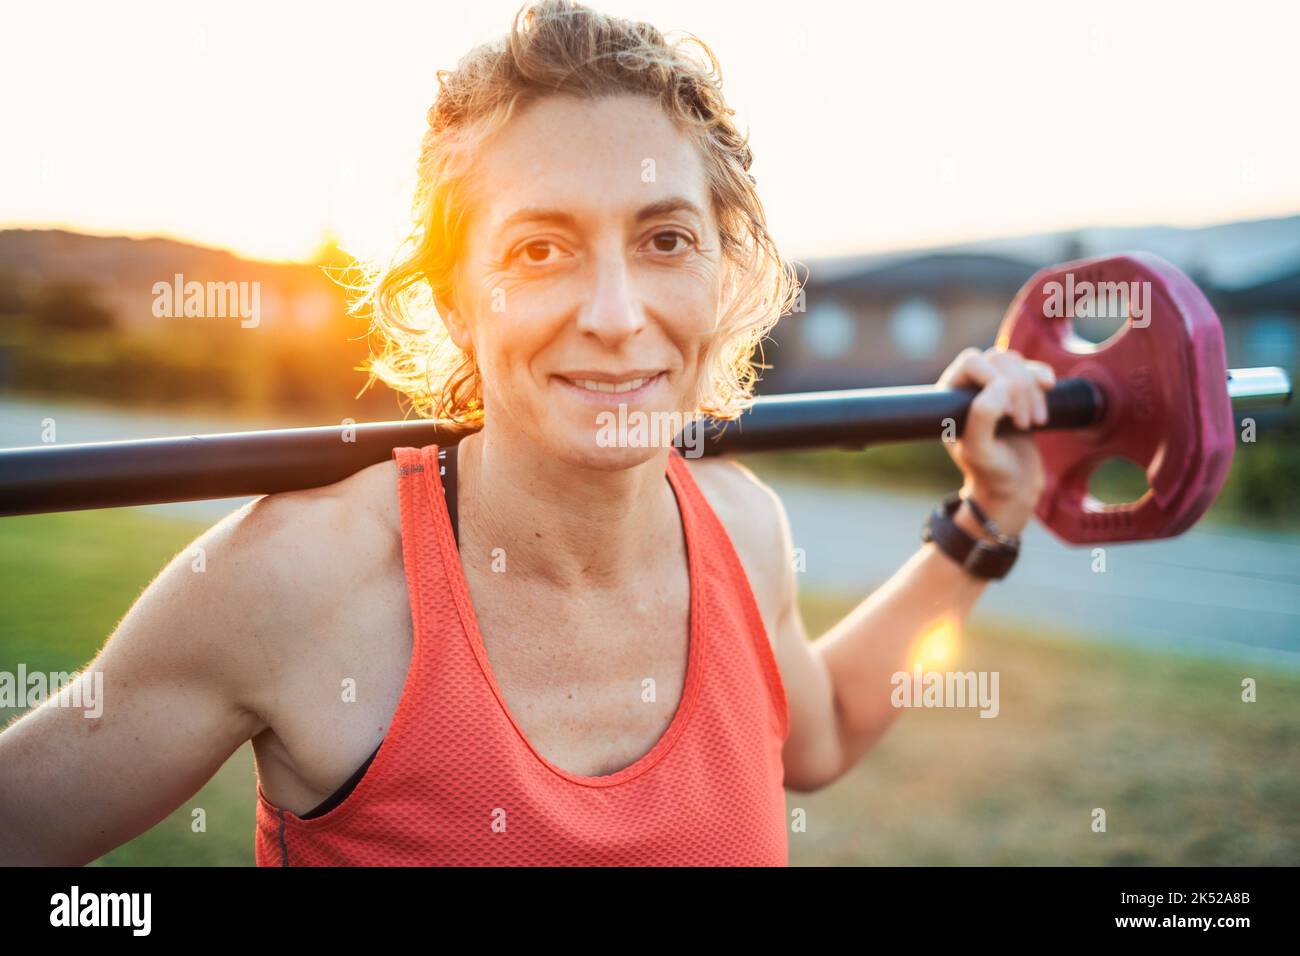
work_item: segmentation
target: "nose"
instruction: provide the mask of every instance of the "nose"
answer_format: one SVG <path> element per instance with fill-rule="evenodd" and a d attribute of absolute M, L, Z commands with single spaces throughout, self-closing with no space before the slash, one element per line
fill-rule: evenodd
<path fill-rule="evenodd" d="M 581 332 L 595 336 L 606 346 L 615 347 L 639 332 L 646 323 L 645 314 L 630 275 L 627 262 L 622 254 L 610 254 L 599 257 L 595 263 L 590 297 L 579 313 L 578 325 Z"/>

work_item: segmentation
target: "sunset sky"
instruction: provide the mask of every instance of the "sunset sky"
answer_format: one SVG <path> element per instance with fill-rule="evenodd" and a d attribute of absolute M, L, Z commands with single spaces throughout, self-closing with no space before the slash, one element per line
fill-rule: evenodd
<path fill-rule="evenodd" d="M 684 0 L 603 0 L 598 8 L 702 36 L 718 53 L 729 99 L 751 131 L 759 182 L 776 236 L 790 255 L 802 257 L 914 246 L 1093 224 L 1196 224 L 1300 212 L 1298 3 L 848 3 L 838 0 L 781 3 Z M 8 5 L 0 41 L 0 226 L 56 226 L 113 234 L 174 236 L 262 258 L 304 257 L 331 228 L 355 251 L 379 255 L 403 229 L 417 147 L 439 68 L 450 68 L 472 45 L 508 29 L 517 0 L 399 3 L 71 3 L 42 1 Z"/>

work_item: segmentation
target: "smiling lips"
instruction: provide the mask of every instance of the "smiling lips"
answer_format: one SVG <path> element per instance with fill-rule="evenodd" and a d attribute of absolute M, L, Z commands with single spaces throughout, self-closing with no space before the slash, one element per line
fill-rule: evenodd
<path fill-rule="evenodd" d="M 612 395 L 617 395 L 626 398 L 638 397 L 659 381 L 665 373 L 661 372 L 640 372 L 629 375 L 592 377 L 600 373 L 587 372 L 554 376 L 563 384 L 579 392 L 587 394 L 594 398 Z"/>
<path fill-rule="evenodd" d="M 607 382 L 588 379 L 572 379 L 573 383 L 585 389 L 611 393 L 620 393 L 634 390 L 643 386 L 650 379 L 641 377 L 621 382 Z"/>

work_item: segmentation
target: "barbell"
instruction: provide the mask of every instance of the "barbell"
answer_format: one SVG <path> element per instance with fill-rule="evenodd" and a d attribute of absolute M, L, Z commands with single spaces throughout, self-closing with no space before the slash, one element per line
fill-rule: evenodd
<path fill-rule="evenodd" d="M 1283 404 L 1292 397 L 1289 376 L 1281 368 L 1227 369 L 1221 323 L 1199 288 L 1172 265 L 1149 253 L 1129 253 L 1056 265 L 1036 273 L 1017 294 L 998 332 L 998 343 L 1052 366 L 1059 381 L 1047 393 L 1048 421 L 1033 430 L 1048 476 L 1036 515 L 1058 538 L 1077 544 L 1163 538 L 1183 532 L 1205 513 L 1224 484 L 1236 441 L 1234 409 Z M 413 420 L 0 450 L 0 516 L 269 494 L 327 485 L 390 457 L 394 446 L 454 445 L 469 432 L 463 427 L 437 420 Z M 881 443 L 953 437 L 961 433 L 975 390 L 916 386 L 846 390 L 760 397 L 734 422 L 698 419 L 674 443 L 709 455 L 832 447 L 860 448 Z M 1088 493 L 1088 481 L 1102 461 L 1124 457 L 1145 469 L 1149 488 L 1135 503 L 1103 504 Z M 1102 344 L 1089 343 L 1074 332 L 1073 318 L 1122 310 L 1125 324 Z M 1013 431 L 1009 419 L 998 430 Z"/>

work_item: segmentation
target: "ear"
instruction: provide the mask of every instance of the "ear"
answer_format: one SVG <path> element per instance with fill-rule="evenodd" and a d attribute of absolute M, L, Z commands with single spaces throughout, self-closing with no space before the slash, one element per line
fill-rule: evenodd
<path fill-rule="evenodd" d="M 439 296 L 434 293 L 434 305 L 444 326 L 453 342 L 464 352 L 468 353 L 473 351 L 473 344 L 468 325 L 464 320 L 463 315 L 457 310 L 454 298 L 450 296 Z"/>

